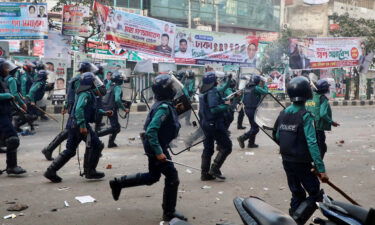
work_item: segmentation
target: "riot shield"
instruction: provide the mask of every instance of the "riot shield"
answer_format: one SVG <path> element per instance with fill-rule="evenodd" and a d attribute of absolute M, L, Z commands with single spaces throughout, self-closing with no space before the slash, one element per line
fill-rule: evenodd
<path fill-rule="evenodd" d="M 255 121 L 259 126 L 260 129 L 268 136 L 274 141 L 277 143 L 273 136 L 274 128 L 275 123 L 281 111 L 285 109 L 285 106 L 275 97 L 271 94 L 268 94 L 263 96 L 258 107 L 256 111 L 255 117 Z"/>
<path fill-rule="evenodd" d="M 179 115 L 179 119 L 181 126 L 178 137 L 171 142 L 170 146 L 170 150 L 173 155 L 177 155 L 183 152 L 188 151 L 193 147 L 203 142 L 205 138 L 205 134 L 200 126 L 199 118 L 193 107 L 191 103 L 190 97 L 184 95 L 182 88 L 177 93 L 172 103 L 176 106 L 177 111 Z M 141 91 L 141 96 L 143 100 L 146 104 L 149 110 L 155 101 L 153 93 L 151 87 L 147 87 Z M 151 97 L 145 97 L 149 95 Z"/>

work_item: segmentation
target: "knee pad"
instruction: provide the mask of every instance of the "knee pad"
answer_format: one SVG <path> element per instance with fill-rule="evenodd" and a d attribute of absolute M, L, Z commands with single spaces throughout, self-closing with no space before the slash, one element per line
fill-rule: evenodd
<path fill-rule="evenodd" d="M 15 150 L 19 147 L 20 143 L 20 141 L 18 137 L 17 136 L 14 136 L 10 137 L 5 140 L 5 145 L 6 143 L 7 150 Z"/>

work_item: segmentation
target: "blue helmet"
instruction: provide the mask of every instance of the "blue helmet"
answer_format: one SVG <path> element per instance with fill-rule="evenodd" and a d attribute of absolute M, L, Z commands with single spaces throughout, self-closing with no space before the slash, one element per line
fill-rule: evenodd
<path fill-rule="evenodd" d="M 173 85 L 173 81 L 172 76 L 164 74 L 156 76 L 155 80 L 152 86 L 152 90 L 154 93 L 155 97 L 158 101 L 167 100 L 172 100 L 175 96 L 177 92 Z"/>
<path fill-rule="evenodd" d="M 78 72 L 84 73 L 89 72 L 95 73 L 99 70 L 98 67 L 91 63 L 86 61 L 83 61 L 82 63 L 81 61 L 78 67 Z"/>
<path fill-rule="evenodd" d="M 117 72 L 116 72 L 112 75 L 111 80 L 111 81 L 119 85 L 122 85 L 124 82 L 124 78 L 121 73 Z"/>
<path fill-rule="evenodd" d="M 217 78 L 215 72 L 209 71 L 211 72 L 207 72 L 203 77 L 202 81 L 202 85 L 199 92 L 204 93 L 206 92 L 212 88 L 217 84 Z"/>
<path fill-rule="evenodd" d="M 77 93 L 79 93 L 90 90 L 94 90 L 94 94 L 98 96 L 103 96 L 106 94 L 106 90 L 104 85 L 102 81 L 95 75 L 91 72 L 86 72 L 81 75 L 80 82 L 80 86 L 77 91 Z"/>
<path fill-rule="evenodd" d="M 42 61 L 36 61 L 34 64 L 36 65 L 35 69 L 38 71 L 47 69 L 45 67 L 45 66 Z"/>
<path fill-rule="evenodd" d="M 0 58 L 0 76 L 6 76 L 11 73 L 17 70 L 18 68 L 17 66 L 10 61 L 8 60 L 6 60 L 2 58 Z"/>
<path fill-rule="evenodd" d="M 317 88 L 316 92 L 320 94 L 325 94 L 329 92 L 330 85 L 327 80 L 321 79 L 322 80 L 318 80 L 316 84 L 316 88 Z"/>
<path fill-rule="evenodd" d="M 45 70 L 39 70 L 37 74 L 37 80 L 35 81 L 43 81 L 47 80 L 49 72 Z"/>
<path fill-rule="evenodd" d="M 176 78 L 180 81 L 181 81 L 186 74 L 186 71 L 181 70 L 177 72 Z"/>
<path fill-rule="evenodd" d="M 252 74 L 249 82 L 249 86 L 255 86 L 259 84 L 261 80 L 261 77 L 260 76 L 256 74 Z"/>

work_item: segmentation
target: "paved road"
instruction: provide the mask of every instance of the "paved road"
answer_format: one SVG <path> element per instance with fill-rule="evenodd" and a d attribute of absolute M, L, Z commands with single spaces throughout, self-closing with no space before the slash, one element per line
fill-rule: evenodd
<path fill-rule="evenodd" d="M 19 163 L 29 171 L 25 178 L 14 178 L 3 175 L 0 178 L 0 217 L 10 214 L 6 209 L 12 201 L 26 204 L 30 207 L 23 212 L 25 216 L 20 216 L 12 220 L 1 220 L 0 224 L 60 225 L 65 224 L 84 225 L 88 224 L 135 225 L 155 225 L 160 223 L 162 211 L 161 203 L 163 180 L 155 185 L 123 190 L 119 201 L 113 201 L 109 189 L 108 180 L 115 176 L 132 173 L 146 171 L 147 161 L 143 153 L 138 136 L 147 114 L 140 113 L 132 115 L 129 127 L 118 136 L 118 143 L 121 147 L 114 149 L 105 149 L 98 168 L 106 173 L 105 179 L 98 181 L 88 181 L 80 177 L 77 158 L 73 158 L 59 173 L 65 179 L 59 184 L 52 184 L 41 175 L 50 163 L 44 159 L 39 151 L 58 133 L 60 125 L 53 122 L 41 122 L 36 135 L 21 138 L 21 146 L 19 156 Z M 237 196 L 258 196 L 287 213 L 290 195 L 277 147 L 264 134 L 260 134 L 257 142 L 262 147 L 253 151 L 254 155 L 248 154 L 249 150 L 240 150 L 234 138 L 242 133 L 231 127 L 235 150 L 224 165 L 223 171 L 228 178 L 226 182 L 201 182 L 196 171 L 187 172 L 186 168 L 178 167 L 181 182 L 178 205 L 178 209 L 186 214 L 192 223 L 205 225 L 229 222 L 236 224 L 242 224 L 233 206 L 232 199 Z M 343 125 L 327 135 L 329 149 L 325 159 L 331 180 L 365 206 L 375 206 L 375 116 L 373 107 L 334 107 L 334 117 Z M 202 147 L 198 146 L 190 152 L 174 157 L 174 160 L 200 168 L 200 155 Z M 73 198 L 83 195 L 90 195 L 97 199 L 97 203 L 81 204 Z M 327 186 L 323 185 L 324 190 L 335 198 L 343 200 L 340 196 Z M 0 154 L 0 168 L 5 168 L 5 154 Z M 84 148 L 82 144 L 79 151 L 82 157 Z M 113 169 L 104 169 L 108 164 L 112 164 Z M 68 201 L 70 207 L 64 207 L 64 201 Z M 341 147 L 337 143 L 341 140 L 345 140 Z M 202 189 L 206 184 L 211 189 Z M 102 138 L 106 144 L 108 138 Z"/>

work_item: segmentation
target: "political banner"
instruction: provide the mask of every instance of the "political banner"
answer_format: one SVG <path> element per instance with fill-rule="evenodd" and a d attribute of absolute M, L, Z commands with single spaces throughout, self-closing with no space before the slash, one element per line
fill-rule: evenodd
<path fill-rule="evenodd" d="M 290 39 L 289 46 L 289 65 L 291 69 L 298 70 L 333 68 L 348 67 L 358 66 L 361 56 L 362 58 L 361 39 L 359 38 L 348 38 L 344 37 L 338 38 L 328 37 L 326 38 L 318 38 Z"/>
<path fill-rule="evenodd" d="M 140 52 L 169 58 L 173 57 L 173 49 L 176 29 L 176 25 L 171 23 L 151 18 L 117 10 L 113 10 L 108 17 L 106 25 L 106 32 L 105 39 L 108 41 L 113 41 L 120 48 L 125 48 L 129 50 L 135 50 Z"/>
<path fill-rule="evenodd" d="M 5 41 L 0 41 L 0 58 L 8 58 L 9 56 L 9 43 Z"/>
<path fill-rule="evenodd" d="M 48 79 L 48 83 L 55 83 L 53 92 L 52 92 L 51 96 L 52 104 L 63 104 L 64 101 L 66 96 L 66 92 L 67 72 L 67 67 L 68 67 L 67 63 L 59 58 L 42 58 L 42 62 L 46 65 L 46 69 L 49 73 Z"/>
<path fill-rule="evenodd" d="M 126 61 L 124 60 L 113 60 L 107 59 L 109 60 L 104 60 L 105 65 L 104 67 L 106 75 L 109 72 L 119 72 L 124 74 L 126 69 Z"/>
<path fill-rule="evenodd" d="M 86 6 L 70 5 L 64 5 L 63 10 L 63 14 L 62 33 L 63 35 L 88 37 L 90 34 L 90 27 L 89 27 L 87 19 L 89 16 L 90 9 Z"/>
<path fill-rule="evenodd" d="M 258 61 L 258 48 L 259 42 L 257 37 L 252 36 L 240 35 L 225 33 L 203 31 L 184 28 L 177 28 L 177 32 L 175 42 L 175 48 L 174 56 L 176 63 L 183 64 L 201 64 L 218 63 L 230 65 L 236 64 L 237 65 L 249 67 L 257 67 Z"/>
<path fill-rule="evenodd" d="M 45 45 L 44 40 L 34 40 L 33 43 L 32 54 L 33 56 L 37 56 L 41 57 L 44 56 L 44 47 Z"/>
<path fill-rule="evenodd" d="M 267 85 L 268 89 L 272 94 L 276 94 L 285 93 L 285 74 L 283 74 L 277 71 L 272 71 L 267 78 Z"/>
<path fill-rule="evenodd" d="M 60 60 L 62 60 L 66 62 L 70 62 L 71 61 L 71 57 L 72 51 L 71 53 L 70 47 L 71 37 L 67 36 L 63 36 L 60 31 L 50 31 L 48 35 L 48 39 L 45 42 L 44 49 L 45 47 L 44 57 L 49 58 L 60 58 Z"/>
<path fill-rule="evenodd" d="M 87 61 L 91 62 L 91 58 L 86 54 L 81 52 L 76 52 L 74 53 L 73 68 L 73 76 L 75 76 L 75 74 L 76 74 L 79 67 L 79 63 L 85 61 Z"/>
<path fill-rule="evenodd" d="M 26 3 L 4 2 L 0 2 L 0 22 L 1 26 L 0 33 L 0 39 L 11 40 L 25 40 L 48 39 L 48 30 L 47 7 L 47 3 Z"/>
<path fill-rule="evenodd" d="M 106 22 L 109 14 L 111 10 L 109 7 L 102 4 L 97 1 L 94 1 L 93 8 L 93 10 L 96 14 L 97 24 L 99 25 L 100 29 L 100 31 L 105 31 Z"/>

